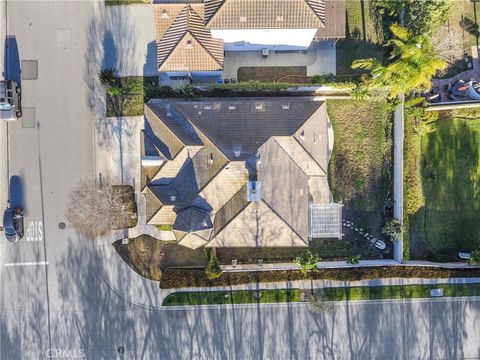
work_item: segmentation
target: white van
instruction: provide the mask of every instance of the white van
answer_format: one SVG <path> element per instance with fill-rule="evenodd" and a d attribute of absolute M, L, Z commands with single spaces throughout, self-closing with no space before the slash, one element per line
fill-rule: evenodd
<path fill-rule="evenodd" d="M 21 88 L 17 86 L 16 82 L 9 80 L 0 81 L 0 120 L 5 121 L 14 121 L 22 116 L 21 105 Z"/>

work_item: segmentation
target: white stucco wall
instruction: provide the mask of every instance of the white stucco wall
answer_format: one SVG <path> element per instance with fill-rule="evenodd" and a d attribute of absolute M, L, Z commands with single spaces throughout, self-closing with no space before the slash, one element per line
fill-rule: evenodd
<path fill-rule="evenodd" d="M 213 37 L 223 39 L 225 44 L 225 51 L 255 50 L 258 48 L 268 48 L 272 50 L 299 50 L 308 48 L 317 30 L 315 29 L 231 29 L 227 30 L 211 30 Z"/>

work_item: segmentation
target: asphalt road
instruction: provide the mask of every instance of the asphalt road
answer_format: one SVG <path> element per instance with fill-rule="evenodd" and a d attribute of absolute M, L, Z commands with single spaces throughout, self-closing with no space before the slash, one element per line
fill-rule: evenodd
<path fill-rule="evenodd" d="M 102 20 L 104 15 L 102 3 L 55 1 L 8 1 L 8 34 L 14 36 L 19 60 L 38 60 L 38 80 L 22 79 L 23 107 L 35 110 L 35 122 L 19 121 L 11 125 L 9 131 L 9 175 L 2 171 L 2 191 L 11 182 L 11 199 L 25 208 L 27 234 L 17 245 L 8 243 L 2 238 L 0 242 L 0 360 L 31 359 L 322 359 L 447 359 L 480 357 L 480 300 L 440 300 L 424 302 L 339 305 L 333 313 L 311 314 L 305 306 L 275 306 L 196 309 L 180 311 L 150 310 L 127 303 L 118 298 L 98 276 L 101 264 L 90 243 L 78 238 L 70 227 L 60 231 L 58 223 L 64 220 L 69 191 L 79 178 L 93 176 L 93 126 L 98 104 L 93 94 L 92 82 L 102 61 Z M 2 157 L 6 149 L 6 133 L 2 127 Z M 123 355 L 117 351 L 122 345 L 125 350 Z"/>

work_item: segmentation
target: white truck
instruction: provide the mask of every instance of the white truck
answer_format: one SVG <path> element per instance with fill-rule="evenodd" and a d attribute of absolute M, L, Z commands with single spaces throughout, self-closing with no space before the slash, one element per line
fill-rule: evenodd
<path fill-rule="evenodd" d="M 22 117 L 21 102 L 21 88 L 17 84 L 17 83 L 11 80 L 2 80 L 0 83 L 0 121 L 14 121 Z"/>

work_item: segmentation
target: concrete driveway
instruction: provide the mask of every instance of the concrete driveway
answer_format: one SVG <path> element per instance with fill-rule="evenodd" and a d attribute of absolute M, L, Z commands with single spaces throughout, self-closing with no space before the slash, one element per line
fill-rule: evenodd
<path fill-rule="evenodd" d="M 105 7 L 105 23 L 104 21 L 105 31 L 103 42 L 105 56 L 102 62 L 102 68 L 112 67 L 117 69 L 118 75 L 123 76 L 142 76 L 157 75 L 157 57 L 156 32 L 153 7 L 150 3 L 146 5 L 112 6 Z"/>

